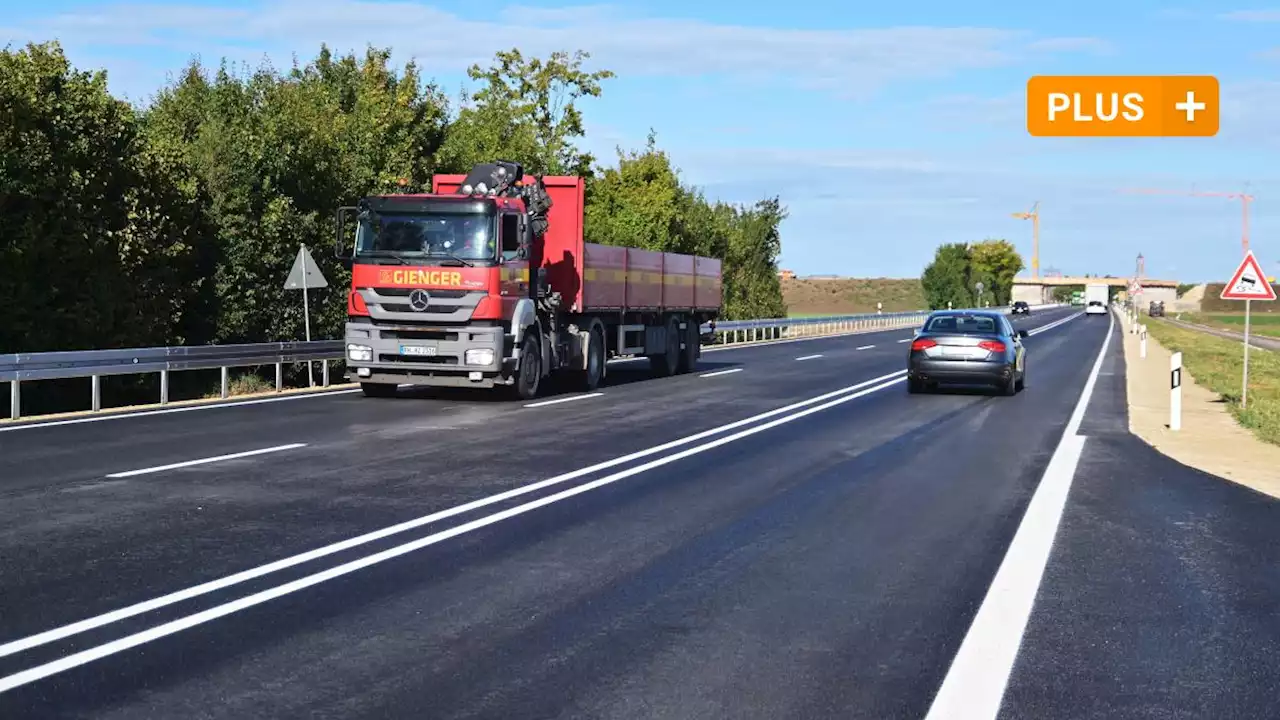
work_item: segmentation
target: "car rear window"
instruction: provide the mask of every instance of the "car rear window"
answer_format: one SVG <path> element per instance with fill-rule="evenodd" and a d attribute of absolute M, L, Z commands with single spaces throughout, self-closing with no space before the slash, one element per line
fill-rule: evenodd
<path fill-rule="evenodd" d="M 1090 301 L 1089 304 L 1091 306 L 1098 306 L 1102 304 L 1100 301 Z"/>
<path fill-rule="evenodd" d="M 990 334 L 997 334 L 997 326 L 994 318 L 983 316 L 940 316 L 931 319 L 925 328 L 925 332 L 934 333 Z"/>

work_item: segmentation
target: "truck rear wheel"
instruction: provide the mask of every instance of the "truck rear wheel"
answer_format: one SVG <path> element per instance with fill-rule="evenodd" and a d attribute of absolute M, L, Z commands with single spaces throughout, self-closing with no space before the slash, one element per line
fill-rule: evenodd
<path fill-rule="evenodd" d="M 660 355 L 654 355 L 650 357 L 651 366 L 654 374 L 663 377 L 674 375 L 678 371 L 680 360 L 680 339 L 678 323 L 674 317 L 669 317 L 665 326 L 665 352 Z"/>
<path fill-rule="evenodd" d="M 589 342 L 586 360 L 586 368 L 582 372 L 582 384 L 587 392 L 594 391 L 599 385 L 605 373 L 606 354 L 604 334 L 600 325 L 596 324 L 591 327 L 589 335 Z"/>
<path fill-rule="evenodd" d="M 397 384 L 381 383 L 361 382 L 360 387 L 365 397 L 370 397 L 385 398 L 394 397 L 397 389 Z"/>
<path fill-rule="evenodd" d="M 685 373 L 695 371 L 700 353 L 701 332 L 696 318 L 691 317 L 686 320 L 686 328 L 684 332 L 684 342 L 685 346 L 681 351 L 678 372 Z"/>
<path fill-rule="evenodd" d="M 530 330 L 525 333 L 521 346 L 520 361 L 516 379 L 515 388 L 517 395 L 522 399 L 526 400 L 535 398 L 538 393 L 542 371 L 540 346 L 535 331 Z"/>

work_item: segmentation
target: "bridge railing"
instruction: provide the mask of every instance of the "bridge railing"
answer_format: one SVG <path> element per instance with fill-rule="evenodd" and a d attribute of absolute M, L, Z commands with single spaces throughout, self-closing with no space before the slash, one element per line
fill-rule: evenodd
<path fill-rule="evenodd" d="M 284 365 L 319 361 L 321 368 L 321 388 L 330 386 L 330 363 L 346 359 L 343 340 L 321 340 L 246 344 L 161 347 L 102 350 L 0 354 L 0 381 L 9 384 L 10 419 L 20 419 L 22 383 L 41 380 L 90 378 L 90 410 L 101 411 L 101 381 L 106 375 L 159 374 L 159 404 L 169 404 L 170 373 L 178 371 L 220 370 L 220 397 L 226 399 L 230 394 L 229 370 L 233 368 L 275 365 L 275 391 L 283 391 Z M 704 339 L 708 344 L 723 345 L 892 329 L 918 325 L 928 316 L 929 311 L 727 321 L 702 325 Z"/>

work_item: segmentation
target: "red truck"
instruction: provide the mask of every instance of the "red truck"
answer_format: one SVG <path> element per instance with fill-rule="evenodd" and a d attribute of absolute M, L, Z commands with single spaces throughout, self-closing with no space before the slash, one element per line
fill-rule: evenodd
<path fill-rule="evenodd" d="M 602 380 L 610 356 L 646 355 L 656 375 L 670 375 L 693 370 L 700 354 L 701 325 L 718 317 L 722 303 L 721 260 L 583 242 L 585 181 L 578 176 L 526 176 L 520 164 L 501 161 L 477 165 L 468 175 L 436 175 L 431 193 L 371 196 L 336 212 L 335 254 L 353 271 L 345 333 L 347 379 L 358 381 L 366 396 L 391 396 L 401 384 L 512 389 L 523 399 L 535 397 L 543 380 L 554 373 L 572 374 L 579 387 L 594 390 Z M 355 216 L 354 247 L 346 247 L 345 222 Z"/>

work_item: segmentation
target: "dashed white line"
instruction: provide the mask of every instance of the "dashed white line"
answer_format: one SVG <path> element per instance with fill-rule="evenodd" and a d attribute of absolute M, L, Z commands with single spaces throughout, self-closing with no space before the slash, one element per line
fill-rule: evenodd
<path fill-rule="evenodd" d="M 815 359 L 823 357 L 823 354 L 815 354 L 811 355 L 803 356 L 795 358 L 796 361 L 801 361 Z"/>
<path fill-rule="evenodd" d="M 524 407 L 529 408 L 538 407 L 563 403 L 587 399 L 604 395 L 599 391 L 594 393 L 590 393 L 548 400 L 525 404 Z"/>
<path fill-rule="evenodd" d="M 1016 659 L 1086 440 L 1078 433 L 1114 332 L 1115 319 L 1112 315 L 1107 335 L 1059 443 L 1030 502 L 1006 554 L 929 710 L 925 720 L 994 720 L 998 715 L 1008 681 Z M 1061 325 L 1064 320 L 1041 329 Z"/>
<path fill-rule="evenodd" d="M 699 377 L 704 378 L 714 377 L 738 372 L 742 372 L 742 368 L 734 368 L 731 369 L 716 371 L 700 375 Z"/>
<path fill-rule="evenodd" d="M 876 347 L 877 346 L 873 344 L 871 345 L 866 345 L 855 348 L 857 350 L 866 350 L 871 349 Z"/>
<path fill-rule="evenodd" d="M 165 465 L 114 473 L 105 476 L 109 478 L 123 478 L 212 463 L 260 455 L 305 447 L 307 443 L 294 443 L 283 445 L 187 461 Z"/>
<path fill-rule="evenodd" d="M 904 338 L 906 339 L 901 339 L 897 341 L 899 344 L 904 343 L 910 342 L 915 338 Z"/>

